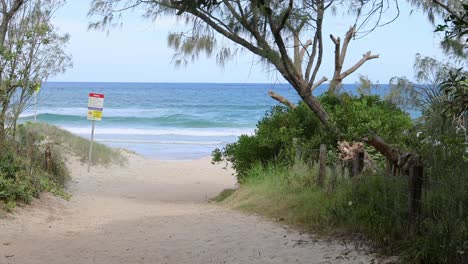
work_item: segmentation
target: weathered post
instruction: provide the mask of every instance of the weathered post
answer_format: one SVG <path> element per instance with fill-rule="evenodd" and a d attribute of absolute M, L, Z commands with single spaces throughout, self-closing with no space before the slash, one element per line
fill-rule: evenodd
<path fill-rule="evenodd" d="M 387 176 L 393 176 L 393 172 L 392 163 L 391 165 L 390 161 L 387 160 L 386 163 L 386 172 Z"/>
<path fill-rule="evenodd" d="M 354 158 L 352 162 L 352 171 L 351 176 L 356 176 L 362 172 L 364 168 L 364 152 L 358 152 L 354 157 Z"/>
<path fill-rule="evenodd" d="M 345 161 L 341 160 L 340 163 L 340 168 L 341 178 L 344 179 L 346 175 L 346 170 Z"/>
<path fill-rule="evenodd" d="M 410 170 L 409 184 L 410 194 L 410 221 L 413 231 L 418 231 L 419 227 L 419 223 L 421 211 L 421 199 L 422 195 L 423 175 L 423 166 L 413 166 Z"/>
<path fill-rule="evenodd" d="M 92 129 L 90 143 L 88 158 L 88 166 L 87 171 L 90 172 L 90 168 L 92 163 L 92 155 L 94 139 L 95 122 L 93 119 L 92 124 Z"/>
<path fill-rule="evenodd" d="M 51 147 L 49 143 L 47 143 L 45 149 L 45 167 L 47 172 L 50 172 L 52 169 L 52 160 Z"/>
<path fill-rule="evenodd" d="M 358 155 L 358 173 L 360 173 L 364 170 L 364 166 L 365 154 L 364 152 L 359 152 Z"/>
<path fill-rule="evenodd" d="M 329 188 L 328 192 L 330 193 L 334 191 L 336 187 L 337 181 L 337 168 L 336 164 L 331 167 L 331 177 L 330 181 Z"/>
<path fill-rule="evenodd" d="M 317 184 L 319 187 L 323 187 L 324 185 L 324 181 L 326 173 L 326 164 L 327 148 L 325 144 L 321 144 L 320 146 L 319 161 L 319 171 L 318 175 Z"/>
<path fill-rule="evenodd" d="M 355 177 L 354 176 L 358 175 L 358 170 L 359 164 L 358 157 L 359 156 L 355 155 L 352 161 L 352 169 L 350 175 L 351 177 Z"/>
<path fill-rule="evenodd" d="M 298 140 L 297 138 L 293 138 L 293 146 L 295 153 L 294 164 L 299 164 L 300 162 L 300 157 L 301 155 L 300 150 L 298 144 Z"/>

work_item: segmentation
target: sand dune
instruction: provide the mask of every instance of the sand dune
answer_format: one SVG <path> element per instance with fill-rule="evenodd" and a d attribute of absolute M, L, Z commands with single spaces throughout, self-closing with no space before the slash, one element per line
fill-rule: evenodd
<path fill-rule="evenodd" d="M 31 205 L 17 210 L 16 214 L 0 221 L 0 263 L 22 264 L 43 263 L 49 264 L 80 263 L 112 264 L 117 263 L 261 263 L 371 263 L 376 257 L 356 250 L 350 245 L 335 241 L 320 240 L 257 216 L 248 215 L 207 203 L 207 199 L 227 188 L 235 186 L 235 180 L 229 171 L 224 170 L 219 166 L 212 166 L 208 158 L 194 161 L 154 161 L 130 154 L 128 163 L 125 167 L 95 168 L 88 174 L 85 167 L 75 160 L 70 160 L 73 179 L 69 187 L 73 197 L 70 202 L 45 194 Z"/>

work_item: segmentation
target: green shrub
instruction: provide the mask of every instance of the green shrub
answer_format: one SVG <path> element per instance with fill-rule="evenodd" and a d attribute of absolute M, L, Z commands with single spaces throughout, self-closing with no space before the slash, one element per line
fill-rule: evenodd
<path fill-rule="evenodd" d="M 34 178 L 29 176 L 29 172 L 26 160 L 12 151 L 11 147 L 7 146 L 4 146 L 0 155 L 0 199 L 4 204 L 11 205 L 17 201 L 25 203 L 29 203 L 33 197 L 37 197 L 40 191 L 40 187 L 38 183 Z"/>
<path fill-rule="evenodd" d="M 14 152 L 8 147 L 4 146 L 2 150 L 2 153 L 0 153 L 0 167 L 3 174 L 3 177 L 9 179 L 15 179 L 18 173 L 25 170 L 26 166 L 25 162 L 18 158 Z"/>
<path fill-rule="evenodd" d="M 257 164 L 266 164 L 274 161 L 283 165 L 292 166 L 295 161 L 295 157 L 297 150 L 304 160 L 318 159 L 319 144 L 327 144 L 332 151 L 330 156 L 332 160 L 336 156 L 334 148 L 338 140 L 359 140 L 371 130 L 376 131 L 391 144 L 405 142 L 408 136 L 406 132 L 411 126 L 411 120 L 409 116 L 391 103 L 384 101 L 379 96 L 354 96 L 346 94 L 334 95 L 326 93 L 318 98 L 326 109 L 330 116 L 330 120 L 340 129 L 340 136 L 329 133 L 323 128 L 314 113 L 302 102 L 294 109 L 290 109 L 284 106 L 275 106 L 258 123 L 254 135 L 242 135 L 237 142 L 228 145 L 221 150 L 217 149 L 213 153 L 213 161 L 218 162 L 224 160 L 230 162 L 237 173 L 239 183 L 243 181 L 247 171 Z M 384 159 L 372 149 L 368 149 L 369 153 L 379 160 Z M 298 146 L 293 146 L 293 138 L 298 140 Z"/>
<path fill-rule="evenodd" d="M 394 104 L 387 101 L 383 100 L 377 95 L 366 95 L 354 96 L 346 93 L 338 95 L 326 93 L 319 98 L 324 107 L 329 114 L 331 122 L 340 129 L 340 140 L 349 140 L 347 141 L 359 140 L 364 136 L 368 134 L 370 130 L 374 131 L 380 136 L 389 144 L 399 144 L 406 136 L 405 132 L 412 127 L 412 122 L 410 116 L 399 108 Z"/>
<path fill-rule="evenodd" d="M 215 150 L 213 154 L 213 161 L 218 162 L 222 160 L 230 162 L 237 173 L 239 182 L 243 182 L 244 174 L 256 164 L 266 164 L 273 161 L 284 164 L 291 164 L 294 159 L 293 138 L 298 138 L 300 147 L 304 150 L 303 156 L 312 155 L 306 151 L 311 150 L 320 145 L 322 132 L 318 120 L 305 104 L 301 104 L 295 109 L 289 109 L 283 106 L 276 106 L 266 113 L 265 117 L 259 121 L 254 135 L 242 135 L 237 142 L 228 145 L 222 150 Z"/>
<path fill-rule="evenodd" d="M 0 207 L 8 211 L 12 209 L 18 203 L 29 203 L 34 197 L 38 197 L 41 192 L 46 191 L 67 198 L 69 197 L 63 190 L 64 185 L 69 178 L 69 173 L 60 152 L 52 146 L 52 161 L 51 166 L 47 172 L 45 165 L 44 145 L 42 144 L 43 138 L 34 133 L 21 133 L 21 130 L 15 142 L 6 142 L 2 145 L 0 155 Z"/>

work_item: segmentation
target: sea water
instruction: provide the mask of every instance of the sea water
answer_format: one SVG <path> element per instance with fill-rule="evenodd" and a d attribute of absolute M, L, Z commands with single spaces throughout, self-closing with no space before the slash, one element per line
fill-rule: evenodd
<path fill-rule="evenodd" d="M 144 156 L 160 159 L 194 159 L 210 155 L 215 148 L 221 148 L 230 143 L 235 142 L 240 135 L 253 133 L 258 122 L 277 102 L 268 96 L 268 91 L 273 90 L 294 102 L 300 99 L 289 84 L 224 84 L 190 83 L 45 83 L 38 96 L 37 119 L 41 122 L 53 124 L 86 138 L 90 138 L 92 122 L 87 120 L 87 102 L 89 92 L 105 94 L 103 117 L 102 121 L 96 122 L 95 139 L 99 142 L 115 147 L 126 148 Z M 33 120 L 33 106 L 23 113 L 21 121 Z M 345 85 L 345 88 L 353 90 L 356 85 Z M 327 87 L 319 87 L 318 94 Z"/>
<path fill-rule="evenodd" d="M 269 90 L 274 90 L 296 102 L 298 98 L 292 87 L 285 84 L 213 84 L 191 83 L 45 83 L 38 96 L 37 115 L 38 121 L 53 124 L 86 138 L 91 136 L 91 121 L 87 121 L 87 102 L 89 92 L 105 94 L 103 117 L 102 121 L 96 122 L 95 137 L 97 141 L 111 146 L 125 148 L 145 156 L 160 159 L 194 159 L 210 155 L 215 148 L 221 148 L 227 144 L 236 141 L 241 134 L 252 134 L 256 124 L 275 103 L 267 94 Z M 32 106 L 22 114 L 22 121 L 32 120 L 34 111 Z"/>

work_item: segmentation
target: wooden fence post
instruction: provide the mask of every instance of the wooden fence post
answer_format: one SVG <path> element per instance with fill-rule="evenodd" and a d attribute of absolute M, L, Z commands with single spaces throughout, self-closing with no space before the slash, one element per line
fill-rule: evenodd
<path fill-rule="evenodd" d="M 346 175 L 346 170 L 345 161 L 341 160 L 340 163 L 340 168 L 341 178 L 344 179 Z"/>
<path fill-rule="evenodd" d="M 352 170 L 350 174 L 351 177 L 357 176 L 359 171 L 359 159 L 357 155 L 355 155 L 352 161 Z"/>
<path fill-rule="evenodd" d="M 319 187 L 323 187 L 324 185 L 324 181 L 326 173 L 326 162 L 327 152 L 327 148 L 325 144 L 321 144 L 320 146 L 319 163 L 319 171 L 318 176 L 317 183 Z"/>
<path fill-rule="evenodd" d="M 330 193 L 334 191 L 336 187 L 337 181 L 337 168 L 336 164 L 331 167 L 331 180 L 330 178 L 329 188 L 328 192 Z"/>
<path fill-rule="evenodd" d="M 358 172 L 361 173 L 364 169 L 365 153 L 363 152 L 359 152 L 358 155 L 358 163 L 359 167 L 358 168 Z"/>
<path fill-rule="evenodd" d="M 45 163 L 46 171 L 49 172 L 51 171 L 52 167 L 52 159 L 51 148 L 50 144 L 47 144 L 45 150 Z"/>
<path fill-rule="evenodd" d="M 364 168 L 364 156 L 365 158 L 364 152 L 359 152 L 354 158 L 352 162 L 352 171 L 351 176 L 356 176 L 362 172 Z"/>
<path fill-rule="evenodd" d="M 422 184 L 423 184 L 423 166 L 413 166 L 410 170 L 409 184 L 410 194 L 410 222 L 412 226 L 413 231 L 418 231 L 419 227 L 419 223 L 421 211 Z"/>
<path fill-rule="evenodd" d="M 293 146 L 295 153 L 294 164 L 299 164 L 300 162 L 301 157 L 300 157 L 301 155 L 300 150 L 298 144 L 298 140 L 297 138 L 293 138 Z"/>

